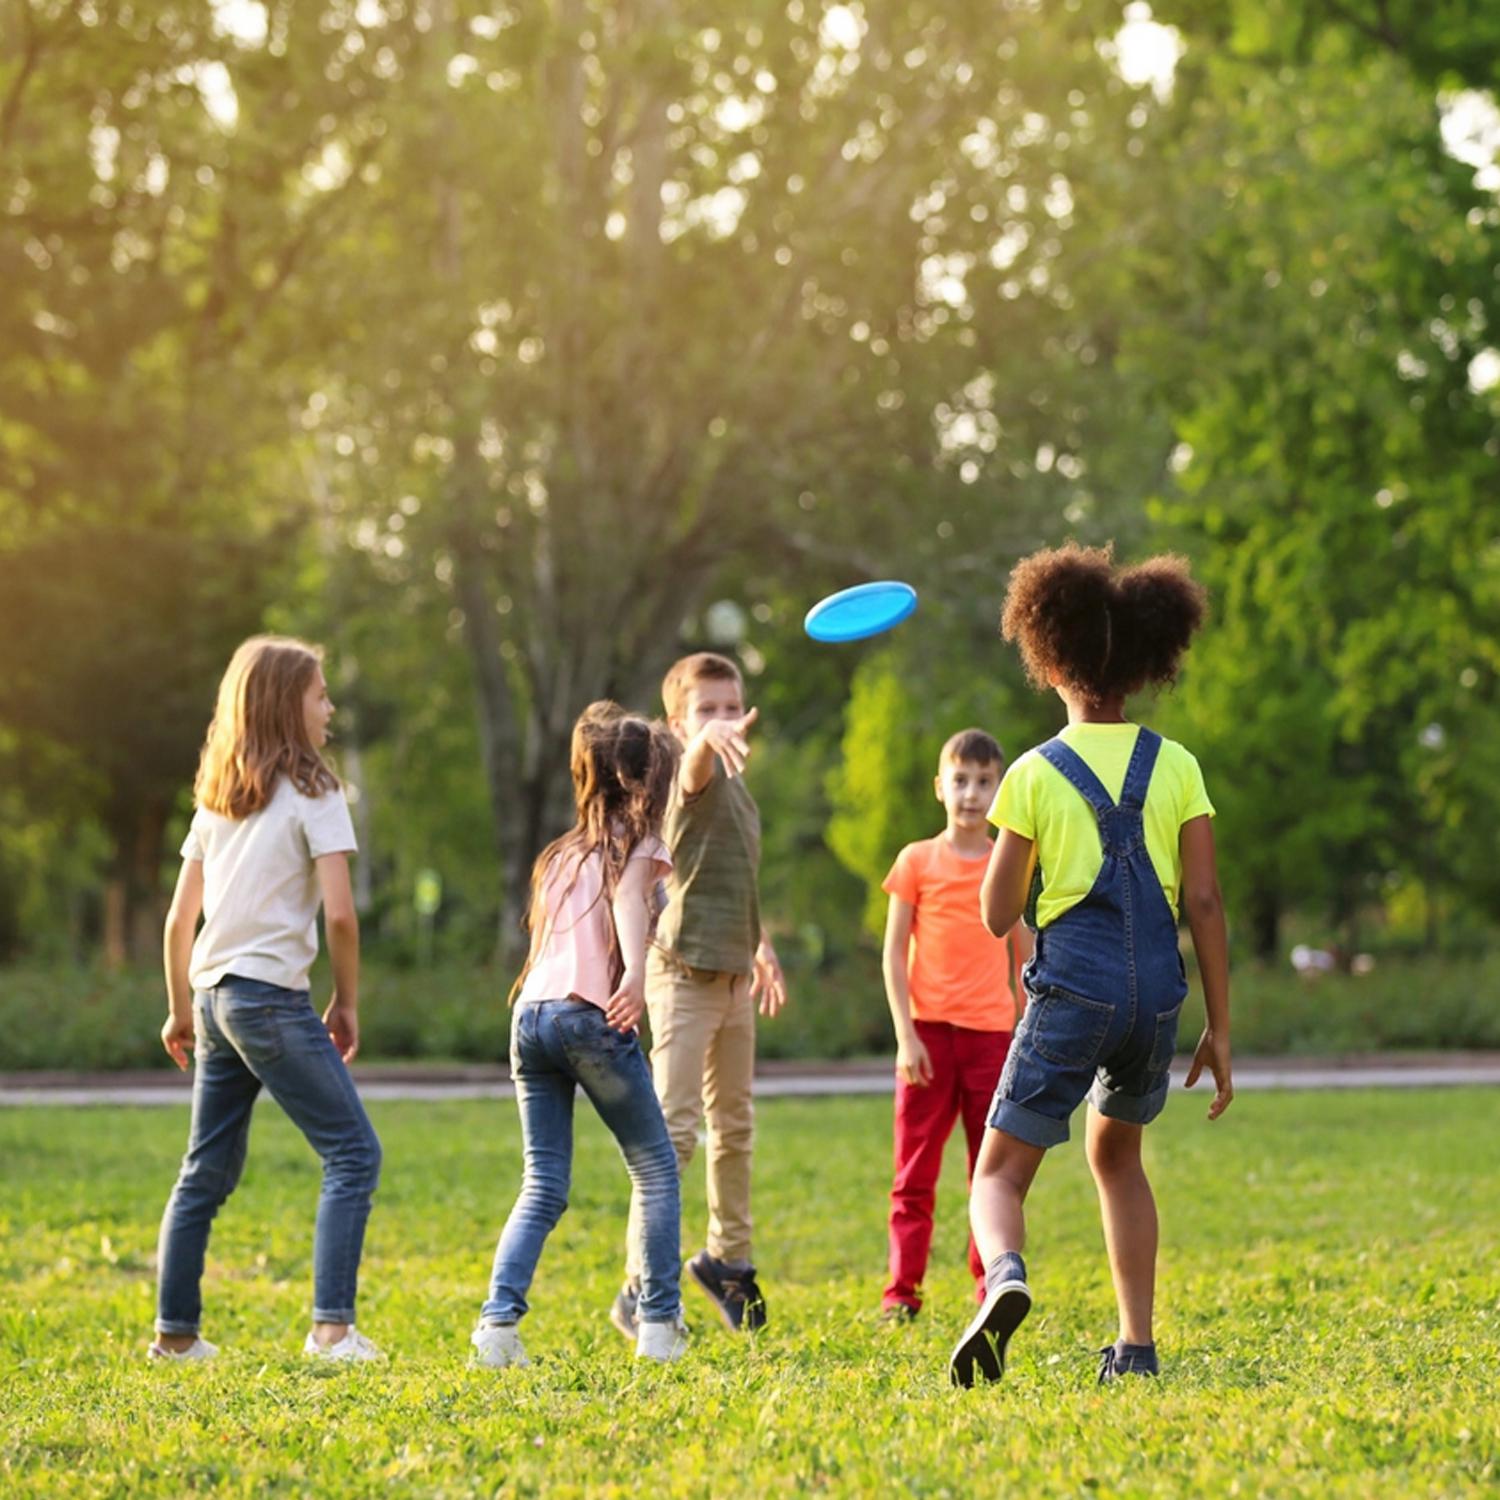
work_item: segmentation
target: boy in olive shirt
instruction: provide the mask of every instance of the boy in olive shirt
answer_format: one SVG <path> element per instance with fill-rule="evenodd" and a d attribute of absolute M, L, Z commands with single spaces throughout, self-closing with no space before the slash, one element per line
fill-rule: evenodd
<path fill-rule="evenodd" d="M 751 751 L 747 737 L 758 711 L 745 709 L 743 683 L 737 666 L 725 657 L 705 652 L 682 658 L 667 673 L 661 689 L 669 725 L 683 746 L 682 762 L 662 833 L 674 860 L 665 884 L 667 902 L 648 961 L 647 990 L 654 1081 L 681 1169 L 689 1163 L 706 1113 L 708 1225 L 707 1244 L 686 1265 L 731 1330 L 760 1328 L 765 1322 L 765 1306 L 751 1259 L 750 1191 L 756 1001 L 762 1015 L 774 1016 L 786 1001 L 785 981 L 769 937 L 761 926 L 758 895 L 760 813 L 741 776 Z M 611 1322 L 633 1339 L 639 1282 L 637 1212 L 633 1202 L 625 1284 L 611 1311 Z"/>

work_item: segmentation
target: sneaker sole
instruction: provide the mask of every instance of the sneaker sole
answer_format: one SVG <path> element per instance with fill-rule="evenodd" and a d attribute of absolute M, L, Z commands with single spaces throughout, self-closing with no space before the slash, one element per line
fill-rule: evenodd
<path fill-rule="evenodd" d="M 632 1343 L 636 1341 L 638 1334 L 636 1325 L 627 1319 L 616 1304 L 612 1304 L 609 1314 L 609 1320 L 612 1326 L 624 1337 Z"/>
<path fill-rule="evenodd" d="M 953 1384 L 966 1388 L 974 1386 L 976 1370 L 989 1382 L 998 1381 L 1003 1375 L 1008 1342 L 1029 1312 L 1032 1298 L 1026 1284 L 1017 1280 L 1000 1283 L 988 1296 L 950 1355 L 950 1377 Z"/>
<path fill-rule="evenodd" d="M 709 1298 L 725 1327 L 732 1332 L 755 1332 L 766 1326 L 763 1305 L 757 1313 L 752 1313 L 747 1303 L 741 1324 L 736 1324 L 726 1309 L 725 1305 L 715 1293 L 711 1285 L 703 1276 L 694 1261 L 689 1261 L 687 1267 L 693 1279 Z"/>

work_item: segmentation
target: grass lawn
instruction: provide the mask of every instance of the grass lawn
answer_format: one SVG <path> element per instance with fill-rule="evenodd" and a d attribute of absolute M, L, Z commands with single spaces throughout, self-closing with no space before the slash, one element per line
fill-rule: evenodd
<path fill-rule="evenodd" d="M 1177 1097 L 1149 1139 L 1163 1216 L 1159 1381 L 1096 1388 L 1094 1351 L 1113 1334 L 1113 1314 L 1093 1195 L 1078 1139 L 1052 1154 L 1033 1193 L 1029 1262 L 1037 1301 L 1001 1386 L 964 1393 L 946 1387 L 945 1353 L 968 1312 L 961 1164 L 950 1148 L 926 1314 L 909 1329 L 879 1328 L 890 1101 L 772 1101 L 761 1107 L 756 1211 L 771 1327 L 752 1345 L 711 1326 L 700 1294 L 687 1291 L 695 1348 L 678 1367 L 638 1369 L 604 1315 L 617 1284 L 627 1191 L 612 1143 L 583 1105 L 572 1208 L 548 1244 L 524 1329 L 535 1367 L 501 1374 L 466 1369 L 467 1339 L 518 1175 L 517 1117 L 511 1103 L 393 1104 L 372 1110 L 387 1153 L 367 1250 L 360 1325 L 393 1354 L 389 1367 L 326 1371 L 300 1361 L 317 1169 L 308 1149 L 272 1105 L 262 1104 L 243 1185 L 222 1214 L 210 1252 L 205 1331 L 226 1353 L 210 1367 L 160 1369 L 141 1358 L 152 1312 L 155 1225 L 186 1133 L 185 1110 L 0 1110 L 0 1490 L 16 1496 L 351 1496 L 909 1494 L 1449 1496 L 1500 1492 L 1500 1091 L 1243 1096 L 1215 1127 L 1202 1120 L 1206 1101 Z M 688 1251 L 702 1241 L 702 1173 L 698 1162 L 688 1181 Z"/>

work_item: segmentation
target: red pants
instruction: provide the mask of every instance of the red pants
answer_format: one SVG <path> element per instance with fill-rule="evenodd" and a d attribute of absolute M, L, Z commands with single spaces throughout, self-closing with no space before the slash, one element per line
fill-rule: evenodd
<path fill-rule="evenodd" d="M 956 1119 L 962 1116 L 967 1141 L 968 1175 L 972 1174 L 993 1097 L 1011 1041 L 1011 1033 L 980 1031 L 948 1024 L 920 1021 L 914 1023 L 932 1061 L 932 1081 L 920 1087 L 898 1080 L 895 1101 L 895 1169 L 889 1226 L 889 1282 L 883 1293 L 883 1306 L 902 1303 L 916 1310 L 921 1305 L 920 1287 L 926 1271 L 933 1229 L 933 1208 L 944 1148 Z M 968 1252 L 969 1266 L 979 1286 L 983 1285 L 984 1267 L 971 1235 Z"/>

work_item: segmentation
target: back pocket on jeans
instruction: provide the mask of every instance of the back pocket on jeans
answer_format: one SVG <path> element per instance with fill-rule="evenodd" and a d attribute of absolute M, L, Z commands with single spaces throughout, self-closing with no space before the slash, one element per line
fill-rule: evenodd
<path fill-rule="evenodd" d="M 1106 1003 L 1090 1000 L 1054 986 L 1044 990 L 1029 1006 L 1022 1024 L 1027 1026 L 1031 1046 L 1041 1057 L 1059 1066 L 1077 1070 L 1092 1069 L 1097 1064 L 1114 1015 L 1114 1007 Z"/>
<path fill-rule="evenodd" d="M 1168 1073 L 1175 1053 L 1178 1024 L 1182 1008 L 1181 1001 L 1175 1007 L 1157 1014 L 1155 1032 L 1149 1066 L 1153 1076 Z"/>

